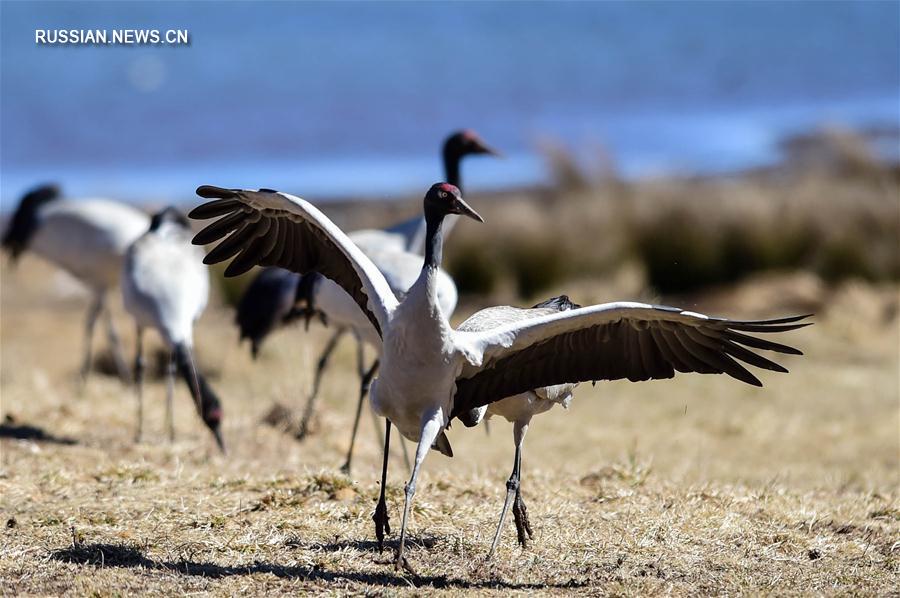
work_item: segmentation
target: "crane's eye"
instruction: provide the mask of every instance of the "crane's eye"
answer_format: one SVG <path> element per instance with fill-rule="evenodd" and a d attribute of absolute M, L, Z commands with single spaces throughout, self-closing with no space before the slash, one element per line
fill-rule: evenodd
<path fill-rule="evenodd" d="M 440 198 L 445 198 L 447 197 L 447 193 L 442 191 L 438 193 Z"/>

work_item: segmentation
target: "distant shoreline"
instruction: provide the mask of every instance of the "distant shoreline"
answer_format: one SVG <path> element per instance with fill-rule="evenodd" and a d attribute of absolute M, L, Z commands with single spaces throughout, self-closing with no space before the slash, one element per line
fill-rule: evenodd
<path fill-rule="evenodd" d="M 16 206 L 21 195 L 34 186 L 48 182 L 60 184 L 69 198 L 106 197 L 146 206 L 165 205 L 189 206 L 195 201 L 191 191 L 201 184 L 213 184 L 229 187 L 268 187 L 299 195 L 320 204 L 339 209 L 348 205 L 404 205 L 417 197 L 419 191 L 442 177 L 435 156 L 420 156 L 415 158 L 357 159 L 314 161 L 249 161 L 243 164 L 196 163 L 192 165 L 107 168 L 102 171 L 74 167 L 56 170 L 54 176 L 17 171 L 3 173 L 0 213 L 9 214 Z M 547 142 L 530 154 L 512 155 L 500 160 L 472 159 L 465 172 L 466 189 L 483 197 L 501 197 L 539 192 L 559 186 L 560 168 L 576 171 L 590 184 L 612 180 L 634 184 L 657 180 L 731 179 L 779 169 L 792 159 L 790 154 L 819 152 L 837 136 L 848 139 L 870 154 L 870 159 L 892 164 L 900 162 L 900 126 L 884 124 L 851 130 L 843 127 L 820 128 L 785 137 L 777 143 L 769 159 L 728 169 L 671 169 L 633 174 L 621 166 L 614 155 L 599 150 L 591 161 L 561 143 Z"/>

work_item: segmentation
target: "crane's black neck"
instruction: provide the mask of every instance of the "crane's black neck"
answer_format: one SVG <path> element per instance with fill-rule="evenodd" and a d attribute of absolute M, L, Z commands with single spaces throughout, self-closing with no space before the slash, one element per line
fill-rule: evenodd
<path fill-rule="evenodd" d="M 445 150 L 443 154 L 444 167 L 445 171 L 445 181 L 457 187 L 462 191 L 460 168 L 462 157 L 459 153 L 452 150 Z"/>
<path fill-rule="evenodd" d="M 441 266 L 443 237 L 442 229 L 445 213 L 437 207 L 426 204 L 424 209 L 426 225 L 425 252 L 425 256 L 424 267 L 437 269 Z"/>

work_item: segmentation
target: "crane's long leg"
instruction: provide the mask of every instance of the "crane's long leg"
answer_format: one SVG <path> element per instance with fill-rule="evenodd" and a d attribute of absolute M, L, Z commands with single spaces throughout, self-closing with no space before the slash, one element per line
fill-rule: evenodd
<path fill-rule="evenodd" d="M 176 368 L 174 352 L 171 352 L 169 358 L 166 371 L 166 418 L 169 441 L 171 443 L 175 441 L 174 417 L 173 412 L 173 400 Z"/>
<path fill-rule="evenodd" d="M 105 295 L 102 293 L 98 293 L 94 297 L 88 311 L 85 326 L 84 352 L 82 364 L 80 371 L 80 383 L 82 387 L 85 385 L 92 366 L 93 350 L 93 336 L 96 322 L 105 305 Z"/>
<path fill-rule="evenodd" d="M 414 498 L 417 478 L 422 464 L 435 440 L 443 427 L 443 416 L 441 410 L 437 411 L 423 418 L 423 426 L 416 452 L 415 460 L 411 477 L 405 488 L 405 498 L 403 515 L 401 523 L 401 531 L 400 540 L 395 560 L 395 568 L 402 567 L 411 573 L 416 574 L 404 556 L 406 532 L 409 512 Z"/>
<path fill-rule="evenodd" d="M 127 383 L 130 378 L 130 374 L 118 332 L 113 320 L 112 313 L 108 306 L 105 306 L 104 312 L 107 335 L 111 353 L 119 376 L 123 383 Z"/>
<path fill-rule="evenodd" d="M 511 474 L 506 484 L 507 494 L 501 512 L 499 521 L 490 550 L 487 557 L 489 560 L 493 557 L 500 538 L 505 518 L 509 508 L 514 498 L 519 491 L 520 482 L 519 477 L 520 461 L 522 442 L 517 442 L 515 448 L 514 465 Z"/>
<path fill-rule="evenodd" d="M 136 353 L 134 371 L 134 379 L 137 402 L 137 427 L 136 431 L 135 442 L 140 442 L 142 438 L 143 424 L 143 381 L 145 366 L 142 341 L 143 335 L 143 329 L 138 325 L 136 332 Z"/>
<path fill-rule="evenodd" d="M 383 458 L 383 463 L 380 496 L 373 517 L 376 528 L 376 536 L 380 553 L 383 551 L 383 542 L 385 533 L 390 534 L 390 528 L 385 495 L 386 495 L 386 490 L 388 463 L 390 443 L 391 427 L 391 421 L 385 418 L 385 436 Z"/>
<path fill-rule="evenodd" d="M 359 400 L 357 405 L 350 443 L 346 461 L 341 469 L 345 474 L 349 475 L 351 470 L 351 465 L 354 448 L 362 411 L 367 393 L 368 393 L 371 381 L 379 366 L 379 360 L 376 360 L 369 370 L 363 376 L 361 384 Z"/>
<path fill-rule="evenodd" d="M 521 495 L 521 450 L 528 427 L 530 418 L 524 422 L 519 421 L 514 424 L 514 437 L 517 444 L 515 469 L 517 479 L 515 499 L 512 506 L 514 518 L 517 530 L 517 538 L 520 545 L 524 548 L 527 546 L 527 542 L 533 537 L 533 532 L 527 514 L 527 509 Z"/>
<path fill-rule="evenodd" d="M 299 440 L 303 440 L 308 434 L 310 421 L 313 415 L 323 373 L 327 365 L 328 361 L 340 338 L 347 330 L 342 328 L 336 331 L 329 341 L 319 359 L 314 379 L 312 393 L 308 399 L 301 419 L 296 437 Z"/>

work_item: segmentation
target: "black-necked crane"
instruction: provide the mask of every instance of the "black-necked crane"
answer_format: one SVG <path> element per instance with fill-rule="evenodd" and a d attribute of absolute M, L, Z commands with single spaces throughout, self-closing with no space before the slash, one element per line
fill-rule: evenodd
<path fill-rule="evenodd" d="M 197 195 L 213 200 L 194 209 L 190 216 L 197 219 L 219 218 L 194 236 L 195 244 L 218 243 L 204 259 L 208 265 L 234 258 L 225 271 L 226 276 L 241 274 L 255 265 L 276 265 L 301 273 L 316 271 L 333 280 L 353 298 L 382 339 L 381 367 L 369 393 L 374 412 L 386 418 L 385 458 L 388 452 L 392 424 L 407 439 L 418 443 L 412 473 L 406 486 L 399 544 L 394 564 L 410 568 L 404 556 L 407 523 L 421 466 L 431 447 L 451 457 L 452 451 L 444 431 L 452 419 L 471 410 L 535 389 L 587 381 L 627 379 L 633 381 L 672 378 L 676 372 L 724 373 L 749 384 L 761 386 L 761 382 L 739 362 L 780 372 L 785 369 L 750 349 L 795 353 L 793 349 L 747 334 L 783 332 L 805 326 L 800 316 L 754 321 L 728 320 L 679 309 L 634 302 L 604 303 L 521 320 L 484 331 L 454 331 L 437 302 L 436 279 L 442 259 L 443 221 L 448 214 L 463 215 L 482 222 L 481 217 L 464 201 L 456 186 L 437 182 L 424 197 L 424 213 L 427 226 L 424 261 L 418 278 L 401 301 L 394 295 L 381 272 L 344 233 L 308 201 L 269 189 L 254 191 L 201 186 Z M 383 464 L 381 493 L 374 516 L 379 547 L 389 529 L 385 492 L 387 460 Z"/>
<path fill-rule="evenodd" d="M 295 273 L 279 268 L 267 268 L 260 272 L 248 286 L 239 303 L 236 318 L 242 339 L 249 338 L 254 358 L 264 338 L 280 326 L 291 323 L 300 313 L 305 314 L 308 323 L 314 311 L 335 330 L 318 359 L 311 392 L 301 416 L 298 438 L 305 438 L 314 413 L 324 372 L 341 337 L 349 331 L 357 341 L 357 367 L 360 380 L 360 392 L 347 455 L 342 471 L 350 473 L 358 426 L 369 382 L 377 370 L 378 360 L 367 367 L 364 358 L 364 344 L 380 352 L 381 340 L 350 297 L 331 281 L 311 273 L 301 278 Z M 425 222 L 423 216 L 417 216 L 385 230 L 367 229 L 351 232 L 348 236 L 375 264 L 385 276 L 392 290 L 398 297 L 404 295 L 415 281 L 421 268 L 421 255 L 424 250 Z M 447 182 L 461 188 L 461 165 L 464 158 L 474 155 L 501 155 L 472 130 L 462 130 L 450 134 L 443 143 L 441 154 Z M 444 271 L 440 269 L 437 279 L 437 296 L 444 314 L 449 318 L 455 309 L 458 296 L 455 284 Z M 456 216 L 449 216 L 444 225 L 445 235 L 455 223 Z"/>
<path fill-rule="evenodd" d="M 512 472 L 506 484 L 507 493 L 488 557 L 492 557 L 498 544 L 506 515 L 511 505 L 516 526 L 518 543 L 524 548 L 533 535 L 525 504 L 521 494 L 521 463 L 525 436 L 534 416 L 548 411 L 557 403 L 567 409 L 571 402 L 576 385 L 568 383 L 529 390 L 460 414 L 459 419 L 469 428 L 493 416 L 502 417 L 513 424 L 514 455 Z M 568 296 L 563 295 L 541 302 L 529 309 L 523 309 L 510 306 L 495 306 L 475 313 L 457 327 L 457 331 L 472 332 L 483 332 L 513 323 L 582 307 L 570 300 Z"/>
<path fill-rule="evenodd" d="M 2 244 L 14 262 L 25 251 L 32 252 L 67 272 L 87 287 L 92 297 L 86 320 L 84 350 L 80 373 L 82 384 L 86 381 L 92 366 L 93 333 L 99 316 L 104 315 L 111 352 L 119 374 L 126 383 L 130 377 L 117 331 L 107 303 L 109 292 L 117 287 L 126 250 L 149 226 L 150 216 L 129 205 L 106 199 L 89 198 L 74 200 L 64 199 L 56 185 L 44 185 L 31 190 L 21 200 L 3 237 Z"/>
<path fill-rule="evenodd" d="M 156 329 L 170 353 L 167 370 L 166 417 L 170 442 L 174 440 L 173 395 L 176 370 L 186 383 L 201 418 L 213 435 L 223 453 L 225 448 L 221 432 L 222 408 L 219 398 L 196 367 L 193 348 L 193 326 L 206 307 L 209 294 L 209 273 L 202 263 L 204 255 L 202 250 L 191 245 L 191 230 L 187 218 L 174 208 L 167 208 L 153 216 L 149 229 L 129 247 L 123 267 L 122 290 L 125 307 L 135 320 L 136 328 L 135 385 L 138 402 L 136 440 L 141 441 L 143 426 L 143 375 L 145 367 L 143 355 L 143 333 L 146 328 Z"/>

